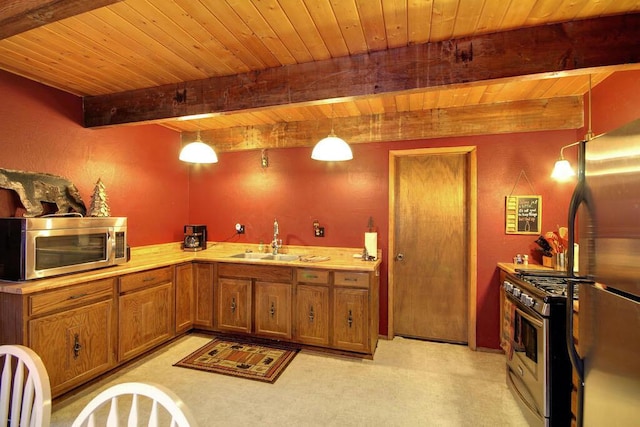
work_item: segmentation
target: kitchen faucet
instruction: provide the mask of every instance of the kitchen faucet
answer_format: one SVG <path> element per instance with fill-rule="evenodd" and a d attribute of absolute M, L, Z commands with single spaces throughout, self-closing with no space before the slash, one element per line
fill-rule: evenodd
<path fill-rule="evenodd" d="M 273 255 L 277 255 L 280 248 L 281 248 L 282 244 L 282 240 L 278 239 L 279 231 L 279 225 L 277 219 L 274 219 L 273 230 L 274 228 L 274 237 L 272 242 L 271 245 L 273 249 L 272 253 Z"/>

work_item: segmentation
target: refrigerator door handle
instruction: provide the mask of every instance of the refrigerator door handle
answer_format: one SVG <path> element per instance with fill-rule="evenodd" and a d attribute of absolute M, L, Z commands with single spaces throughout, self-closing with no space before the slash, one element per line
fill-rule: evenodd
<path fill-rule="evenodd" d="M 577 215 L 579 206 L 583 203 L 588 204 L 588 199 L 586 195 L 588 190 L 585 179 L 585 151 L 586 141 L 582 140 L 578 146 L 578 181 L 573 193 L 569 206 L 568 221 L 568 242 L 567 265 L 567 273 L 571 278 L 575 277 L 574 271 L 575 259 L 574 245 L 575 241 L 575 222 Z M 580 357 L 575 346 L 573 337 L 574 325 L 573 309 L 574 291 L 575 293 L 574 281 L 568 279 L 567 288 L 566 321 L 566 343 L 570 360 L 577 374 L 579 382 L 577 385 L 577 408 L 576 421 L 578 426 L 582 427 L 582 409 L 584 385 L 584 361 Z"/>

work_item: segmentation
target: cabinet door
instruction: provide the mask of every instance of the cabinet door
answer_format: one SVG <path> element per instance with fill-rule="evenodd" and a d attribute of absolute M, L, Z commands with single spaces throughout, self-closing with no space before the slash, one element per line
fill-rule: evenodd
<path fill-rule="evenodd" d="M 334 329 L 334 334 L 333 347 L 341 349 L 360 352 L 365 352 L 369 351 L 368 344 L 369 329 L 368 322 L 368 291 L 363 289 L 339 288 L 335 287 L 334 292 L 333 323 Z"/>
<path fill-rule="evenodd" d="M 263 282 L 256 281 L 255 330 L 256 334 L 277 338 L 286 339 L 290 339 L 292 335 L 291 332 L 291 284 Z"/>
<path fill-rule="evenodd" d="M 190 263 L 176 266 L 176 279 L 175 283 L 176 293 L 176 333 L 181 333 L 187 331 L 193 326 L 194 310 L 194 292 L 193 265 Z"/>
<path fill-rule="evenodd" d="M 318 286 L 299 284 L 296 289 L 296 341 L 312 345 L 325 346 L 329 344 L 329 288 L 326 286 Z"/>
<path fill-rule="evenodd" d="M 251 332 L 251 313 L 252 309 L 251 302 L 251 285 L 252 283 L 250 279 L 241 279 L 219 278 L 218 283 L 218 306 L 217 310 L 218 316 L 218 328 L 222 330 L 247 333 Z"/>
<path fill-rule="evenodd" d="M 121 361 L 137 355 L 173 337 L 172 328 L 173 300 L 173 282 L 168 282 L 119 296 L 119 311 L 120 315 L 119 324 L 119 355 Z"/>
<path fill-rule="evenodd" d="M 205 263 L 196 263 L 194 266 L 194 277 L 195 281 L 194 285 L 195 295 L 195 309 L 194 326 L 205 329 L 212 329 L 214 322 L 214 298 L 213 269 L 215 264 Z"/>
<path fill-rule="evenodd" d="M 110 299 L 74 309 L 65 311 L 28 321 L 29 337 L 29 345 L 42 359 L 49 375 L 53 396 L 57 396 L 70 389 L 106 371 L 115 365 L 116 312 L 114 299 Z"/>

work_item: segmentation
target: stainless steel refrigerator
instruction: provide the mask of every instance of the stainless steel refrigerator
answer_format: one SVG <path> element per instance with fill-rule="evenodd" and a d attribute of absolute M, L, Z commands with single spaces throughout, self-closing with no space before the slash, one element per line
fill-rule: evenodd
<path fill-rule="evenodd" d="M 579 378 L 577 425 L 592 426 L 640 426 L 640 119 L 615 130 L 579 144 L 578 182 L 569 209 L 569 246 L 572 250 L 574 241 L 579 244 L 579 260 L 575 260 L 573 251 L 568 254 L 568 271 L 572 273 L 574 263 L 578 261 L 578 277 L 593 279 L 593 283 L 585 283 L 577 280 L 569 286 L 569 293 L 577 292 L 579 296 L 578 349 L 576 353 L 572 337 L 573 320 L 569 303 L 567 309 L 567 342 L 571 358 Z"/>

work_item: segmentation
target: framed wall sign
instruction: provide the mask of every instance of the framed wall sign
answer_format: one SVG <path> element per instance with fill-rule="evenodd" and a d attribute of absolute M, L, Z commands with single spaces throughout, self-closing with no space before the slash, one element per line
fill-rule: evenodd
<path fill-rule="evenodd" d="M 505 234 L 539 234 L 541 229 L 542 196 L 538 195 L 510 195 L 506 197 L 506 219 Z"/>

